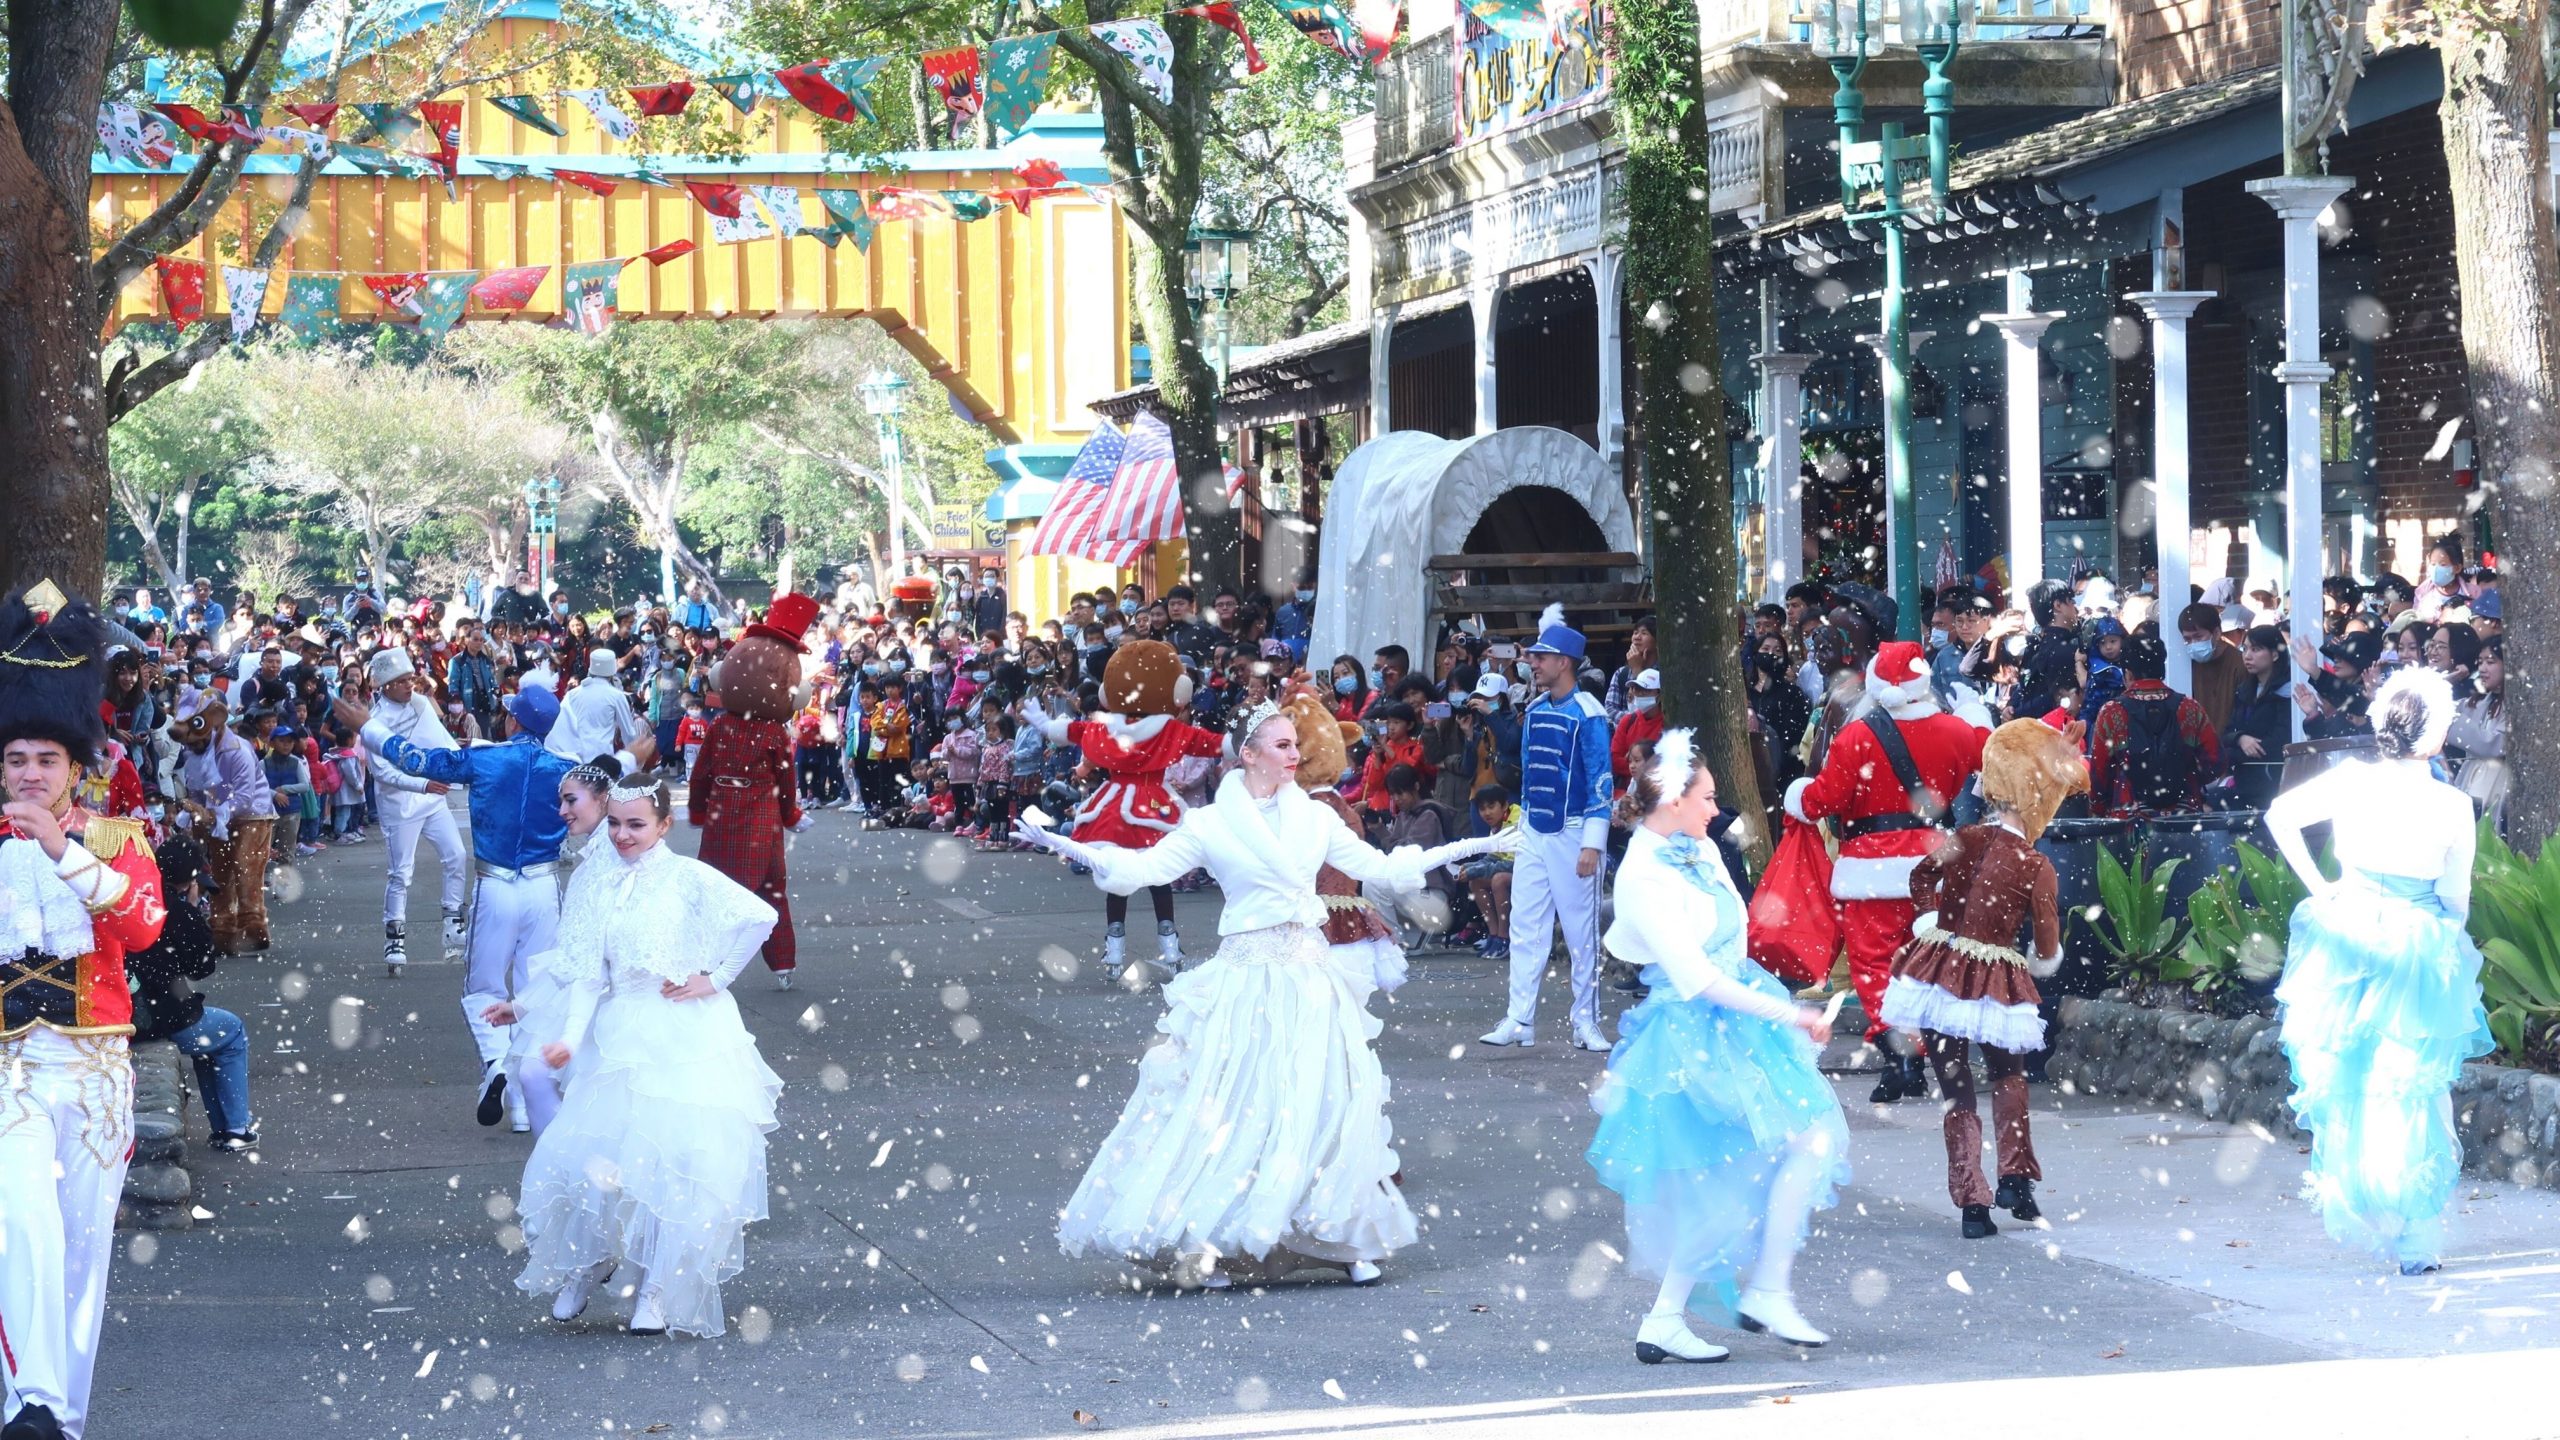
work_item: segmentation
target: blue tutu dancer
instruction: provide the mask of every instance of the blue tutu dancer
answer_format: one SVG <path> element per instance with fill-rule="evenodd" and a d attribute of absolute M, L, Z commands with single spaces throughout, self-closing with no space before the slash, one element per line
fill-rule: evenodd
<path fill-rule="evenodd" d="M 1585 1158 L 1625 1203 L 1633 1270 L 1663 1278 L 1656 1304 L 1640 1325 L 1636 1354 L 1641 1363 L 1722 1361 L 1729 1352 L 1694 1335 L 1684 1318 L 1693 1289 L 1706 1283 L 1742 1328 L 1806 1347 L 1827 1343 L 1793 1303 L 1791 1273 L 1813 1210 L 1831 1207 L 1846 1176 L 1847 1129 L 1838 1101 L 1816 1065 L 1819 1044 L 1829 1038 L 1828 1016 L 1794 1003 L 1785 987 L 1746 955 L 1745 907 L 1705 831 L 1716 810 L 1714 778 L 1695 762 L 1689 730 L 1664 735 L 1653 767 L 1630 788 L 1624 808 L 1638 822 L 1615 881 L 1615 918 L 1605 941 L 1614 954 L 1642 965 L 1649 998 L 1625 1015 L 1594 1105 L 1602 1119 Z"/>
<path fill-rule="evenodd" d="M 2429 762 L 2442 748 L 2456 705 L 2442 675 L 2412 667 L 2392 678 L 2370 707 L 2380 761 L 2342 764 L 2276 798 L 2265 821 L 2285 857 L 2313 892 L 2294 910 L 2285 974 L 2276 991 L 2281 1031 L 2295 1086 L 2289 1104 L 2314 1141 L 2304 1196 L 2319 1201 L 2330 1237 L 2396 1263 L 2404 1276 L 2430 1273 L 2440 1267 L 2444 1218 L 2462 1164 L 2449 1090 L 2463 1063 L 2493 1048 L 2479 986 L 2482 958 L 2465 931 L 2476 836 L 2469 797 L 2433 776 Z M 2343 878 L 2330 882 L 2316 868 L 2303 831 L 2328 821 Z"/>

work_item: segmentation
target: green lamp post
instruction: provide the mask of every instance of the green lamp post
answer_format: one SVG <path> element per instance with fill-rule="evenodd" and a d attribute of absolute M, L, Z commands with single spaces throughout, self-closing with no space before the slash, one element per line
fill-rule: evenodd
<path fill-rule="evenodd" d="M 1876 141 L 1864 143 L 1863 71 L 1883 41 L 1869 15 L 1877 0 L 1822 0 L 1812 18 L 1812 43 L 1838 78 L 1833 102 L 1839 137 L 1842 217 L 1854 227 L 1871 223 L 1880 227 L 1885 265 L 1880 349 L 1888 519 L 1888 571 L 1904 637 L 1916 639 L 1925 620 L 1919 602 L 1920 554 L 1911 450 L 1910 348 L 1905 273 L 1906 234 L 1938 219 L 1947 197 L 1954 84 L 1947 74 L 1960 45 L 1957 0 L 1902 0 L 1902 37 L 1915 47 L 1928 73 L 1922 91 L 1927 134 L 1907 137 L 1902 123 L 1884 123 Z M 1924 172 L 1931 192 L 1924 208 L 1906 206 L 1904 189 Z"/>

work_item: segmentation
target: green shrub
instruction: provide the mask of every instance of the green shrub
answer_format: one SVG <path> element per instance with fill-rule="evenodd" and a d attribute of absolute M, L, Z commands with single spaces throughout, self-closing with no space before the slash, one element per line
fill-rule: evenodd
<path fill-rule="evenodd" d="M 2193 895 L 2187 912 L 2190 929 L 2182 950 L 2191 986 L 2202 996 L 2222 1006 L 2238 1001 L 2245 985 L 2262 984 L 2282 973 L 2286 959 L 2292 911 L 2310 892 L 2289 865 L 2244 841 L 2237 845 L 2238 869 L 2218 872 Z"/>
<path fill-rule="evenodd" d="M 2547 1069 L 2560 1068 L 2560 842 L 2547 843 L 2536 860 L 2524 861 L 2483 821 L 2473 873 L 2473 898 L 2467 928 L 2483 954 L 2482 988 L 2491 1028 L 2507 1060 Z"/>
<path fill-rule="evenodd" d="M 2168 913 L 2168 884 L 2182 860 L 2175 859 L 2152 869 L 2146 849 L 2135 852 L 2129 867 L 2118 863 L 2107 849 L 2099 847 L 2097 881 L 2103 921 L 2093 928 L 2112 958 L 2111 973 L 2128 988 L 2187 985 L 2193 975 L 2180 953 L 2187 922 Z"/>

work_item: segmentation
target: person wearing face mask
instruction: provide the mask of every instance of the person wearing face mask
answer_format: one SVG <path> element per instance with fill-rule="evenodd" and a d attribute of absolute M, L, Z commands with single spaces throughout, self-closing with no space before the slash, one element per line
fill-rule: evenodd
<path fill-rule="evenodd" d="M 1361 720 L 1369 701 L 1364 669 L 1356 658 L 1347 653 L 1336 657 L 1332 665 L 1331 703 L 1336 719 L 1356 723 Z"/>
<path fill-rule="evenodd" d="M 2235 695 L 2243 675 L 2241 652 L 2222 635 L 2220 610 L 2209 604 L 2199 603 L 2185 607 L 2178 615 L 2179 643 L 2185 648 L 2191 667 L 2190 697 L 2202 708 L 2217 733 L 2229 728 Z"/>
<path fill-rule="evenodd" d="M 1612 729 L 1611 758 L 1613 778 L 1621 787 L 1630 779 L 1630 750 L 1637 744 L 1652 745 L 1662 737 L 1665 729 L 1659 707 L 1661 677 L 1658 669 L 1646 668 L 1634 675 L 1626 688 L 1626 705 Z"/>
<path fill-rule="evenodd" d="M 1603 699 L 1604 708 L 1613 724 L 1629 711 L 1633 685 L 1636 677 L 1656 664 L 1656 642 L 1654 621 L 1650 616 L 1637 619 L 1630 638 L 1625 660 L 1612 674 Z M 1619 763 L 1620 779 L 1625 779 L 1622 759 Z"/>
<path fill-rule="evenodd" d="M 2463 599 L 2458 584 L 2462 544 L 2457 536 L 2447 535 L 2436 541 L 2428 554 L 2427 568 L 2415 590 L 2414 610 L 2420 619 L 2430 622 L 2437 621 L 2447 607 L 2461 604 Z"/>
<path fill-rule="evenodd" d="M 1316 595 L 1316 576 L 1312 568 L 1299 572 L 1292 597 L 1277 607 L 1273 617 L 1272 637 L 1286 643 L 1294 660 L 1303 663 L 1311 637 Z"/>

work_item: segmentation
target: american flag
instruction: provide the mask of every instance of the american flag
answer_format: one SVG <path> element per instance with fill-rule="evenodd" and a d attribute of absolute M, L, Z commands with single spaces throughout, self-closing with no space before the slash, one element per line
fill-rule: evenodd
<path fill-rule="evenodd" d="M 1145 548 L 1142 541 L 1104 538 L 1101 523 L 1128 445 L 1128 437 L 1108 420 L 1101 422 L 1078 453 L 1033 534 L 1028 554 L 1080 556 L 1120 566 L 1132 564 Z"/>
<path fill-rule="evenodd" d="M 1132 426 L 1108 492 L 1098 535 L 1107 540 L 1136 542 L 1142 545 L 1183 537 L 1184 531 L 1181 489 L 1170 430 L 1166 423 L 1152 413 L 1141 412 Z"/>

